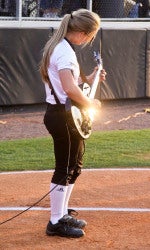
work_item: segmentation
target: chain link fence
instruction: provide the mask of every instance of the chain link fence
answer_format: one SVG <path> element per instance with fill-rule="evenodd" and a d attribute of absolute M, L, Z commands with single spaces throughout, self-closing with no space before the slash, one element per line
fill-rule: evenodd
<path fill-rule="evenodd" d="M 6 19 L 12 17 L 17 19 L 20 15 L 22 19 L 23 17 L 31 18 L 35 18 L 33 19 L 39 18 L 54 19 L 63 17 L 67 13 L 71 13 L 71 12 L 80 8 L 86 8 L 92 10 L 100 15 L 101 18 L 108 19 L 112 19 L 132 18 L 130 19 L 137 18 L 150 18 L 150 0 L 79 0 L 73 1 L 75 0 L 0 0 L 0 19 L 5 17 Z"/>

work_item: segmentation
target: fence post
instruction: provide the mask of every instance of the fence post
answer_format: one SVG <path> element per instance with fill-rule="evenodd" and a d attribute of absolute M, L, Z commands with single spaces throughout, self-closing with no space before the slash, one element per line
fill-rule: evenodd
<path fill-rule="evenodd" d="M 22 0 L 18 0 L 20 1 L 16 1 L 16 18 L 18 19 L 19 23 L 21 23 L 22 17 Z"/>
<path fill-rule="evenodd" d="M 91 11 L 92 11 L 92 4 L 93 0 L 87 0 L 87 9 Z"/>

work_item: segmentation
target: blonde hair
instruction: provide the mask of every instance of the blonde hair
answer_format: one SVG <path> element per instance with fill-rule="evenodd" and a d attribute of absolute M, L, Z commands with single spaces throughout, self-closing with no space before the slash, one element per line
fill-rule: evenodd
<path fill-rule="evenodd" d="M 99 29 L 100 25 L 100 17 L 95 13 L 86 9 L 80 9 L 76 11 L 75 11 L 70 14 L 66 14 L 63 18 L 61 22 L 60 26 L 56 32 L 54 34 L 47 42 L 44 48 L 43 58 L 42 58 L 40 67 L 40 71 L 43 82 L 49 82 L 49 79 L 47 71 L 49 64 L 49 60 L 52 53 L 57 44 L 65 37 L 67 33 L 74 32 L 85 32 L 85 34 L 89 34 L 95 31 L 95 32 Z"/>

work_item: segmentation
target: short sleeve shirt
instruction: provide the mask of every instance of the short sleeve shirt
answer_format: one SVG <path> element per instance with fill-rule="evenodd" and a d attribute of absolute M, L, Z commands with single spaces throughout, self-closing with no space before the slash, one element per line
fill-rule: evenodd
<path fill-rule="evenodd" d="M 60 103 L 65 104 L 67 96 L 62 87 L 62 85 L 59 76 L 59 70 L 65 69 L 69 69 L 71 70 L 75 81 L 78 86 L 78 81 L 80 72 L 79 70 L 79 66 L 75 52 L 67 40 L 63 39 L 55 48 L 50 58 L 50 64 L 48 68 L 48 73 L 51 83 L 60 102 Z M 52 94 L 48 84 L 45 84 L 46 94 L 46 102 L 53 104 L 56 104 L 56 102 L 53 94 Z"/>

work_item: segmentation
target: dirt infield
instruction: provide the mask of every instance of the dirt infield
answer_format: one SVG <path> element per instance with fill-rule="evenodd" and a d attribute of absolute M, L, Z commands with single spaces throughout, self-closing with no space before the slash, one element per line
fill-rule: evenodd
<path fill-rule="evenodd" d="M 30 210 L 11 221 L 0 226 L 0 250 L 46 250 L 50 249 L 63 250 L 91 249 L 100 250 L 110 249 L 111 250 L 117 249 L 122 250 L 150 250 L 150 239 L 149 235 L 150 229 L 150 169 L 140 170 L 133 170 L 87 170 L 83 172 L 78 180 L 70 201 L 70 207 L 78 209 L 79 214 L 78 218 L 83 218 L 89 223 L 85 229 L 86 234 L 83 238 L 75 239 L 70 239 L 58 237 L 48 237 L 45 233 L 45 228 L 49 218 L 49 195 L 37 205 L 36 210 Z M 5 211 L 1 211 L 0 220 L 1 222 L 17 214 L 19 211 L 11 211 L 12 207 L 25 207 L 31 205 L 48 192 L 49 182 L 52 176 L 52 172 L 31 172 L 33 173 L 0 174 L 1 208 L 10 209 Z"/>

